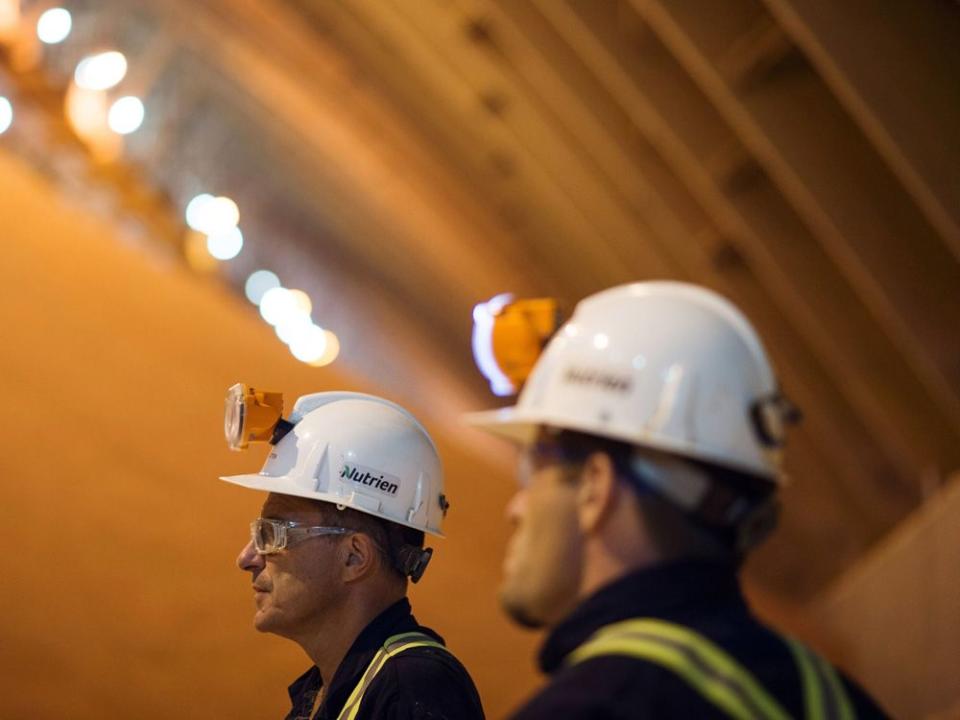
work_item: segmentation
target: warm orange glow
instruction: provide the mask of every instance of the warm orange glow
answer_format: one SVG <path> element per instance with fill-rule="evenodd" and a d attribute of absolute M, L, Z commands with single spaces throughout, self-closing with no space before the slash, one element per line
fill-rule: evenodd
<path fill-rule="evenodd" d="M 38 66 L 42 58 L 42 53 L 41 46 L 34 37 L 28 34 L 19 34 L 15 40 L 10 43 L 8 51 L 9 62 L 11 67 L 18 73 L 22 73 L 30 71 Z"/>
<path fill-rule="evenodd" d="M 87 90 L 72 84 L 67 91 L 65 103 L 67 119 L 76 133 L 87 145 L 95 159 L 101 162 L 109 162 L 116 159 L 122 151 L 123 139 L 111 131 L 107 123 L 108 108 L 106 95 L 103 91 Z"/>
<path fill-rule="evenodd" d="M 217 268 L 218 262 L 214 257 L 209 254 L 207 247 L 207 237 L 202 233 L 190 230 L 186 234 L 184 240 L 183 250 L 185 258 L 192 269 L 198 272 L 210 272 Z"/>
<path fill-rule="evenodd" d="M 14 39 L 19 28 L 21 17 L 19 0 L 0 0 L 0 42 L 5 42 Z"/>
<path fill-rule="evenodd" d="M 73 84 L 69 88 L 66 95 L 66 111 L 68 120 L 77 134 L 83 138 L 92 137 L 99 133 L 107 130 L 107 100 L 105 92 L 83 89 Z"/>

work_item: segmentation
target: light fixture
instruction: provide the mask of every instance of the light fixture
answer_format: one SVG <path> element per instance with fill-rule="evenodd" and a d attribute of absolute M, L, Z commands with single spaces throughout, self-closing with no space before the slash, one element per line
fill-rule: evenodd
<path fill-rule="evenodd" d="M 189 227 L 199 232 L 202 231 L 201 227 L 206 210 L 207 205 L 214 200 L 213 196 L 207 193 L 203 193 L 197 195 L 189 201 L 185 211 L 185 219 Z"/>
<path fill-rule="evenodd" d="M 261 316 L 269 323 L 274 326 L 282 322 L 287 318 L 299 312 L 295 299 L 287 289 L 282 287 L 275 287 L 266 291 L 263 296 L 259 305 Z"/>
<path fill-rule="evenodd" d="M 307 293 L 302 290 L 292 289 L 290 292 L 294 299 L 299 310 L 308 317 L 312 311 L 312 303 Z"/>
<path fill-rule="evenodd" d="M 302 335 L 309 333 L 313 323 L 309 315 L 297 312 L 289 314 L 283 317 L 275 326 L 275 331 L 279 339 L 289 346 L 295 343 L 302 342 Z"/>
<path fill-rule="evenodd" d="M 243 237 L 239 227 L 234 227 L 226 231 L 207 236 L 207 249 L 211 256 L 219 260 L 229 260 L 234 258 L 241 252 L 243 245 Z"/>
<path fill-rule="evenodd" d="M 193 229 L 209 235 L 227 232 L 239 224 L 239 210 L 235 202 L 226 196 L 215 197 L 205 192 L 193 198 L 187 205 L 185 216 L 187 224 Z"/>
<path fill-rule="evenodd" d="M 124 55 L 117 51 L 108 51 L 85 57 L 77 66 L 75 73 L 75 82 L 79 87 L 89 90 L 107 90 L 119 84 L 125 76 L 127 71 L 127 61 Z"/>
<path fill-rule="evenodd" d="M 326 347 L 324 353 L 317 359 L 308 363 L 312 366 L 317 367 L 323 367 L 333 362 L 338 357 L 340 350 L 340 345 L 338 337 L 331 331 L 325 329 Z"/>
<path fill-rule="evenodd" d="M 246 385 L 239 383 L 229 388 L 225 402 L 224 431 L 228 446 L 232 450 L 241 450 L 246 448 L 250 442 L 275 442 L 278 427 L 283 431 L 293 426 L 282 419 L 283 401 L 282 394 L 278 392 L 260 391 Z"/>
<path fill-rule="evenodd" d="M 0 96 L 0 134 L 4 133 L 9 129 L 12 124 L 14 115 L 12 104 L 6 97 Z"/>
<path fill-rule="evenodd" d="M 515 392 L 515 388 L 512 382 L 503 372 L 497 362 L 493 348 L 493 339 L 494 319 L 513 299 L 513 294 L 505 293 L 496 296 L 488 301 L 477 304 L 474 308 L 473 313 L 474 325 L 472 337 L 472 347 L 475 361 L 482 374 L 487 378 L 493 393 L 499 396 L 507 396 Z"/>
<path fill-rule="evenodd" d="M 297 336 L 289 346 L 292 354 L 299 360 L 306 363 L 310 363 L 315 362 L 322 358 L 326 349 L 326 344 L 327 340 L 324 330 L 318 326 L 312 324 L 307 330 Z"/>
<path fill-rule="evenodd" d="M 72 17 L 70 12 L 64 8 L 57 7 L 46 10 L 39 18 L 36 29 L 38 38 L 45 44 L 57 44 L 65 40 L 69 35 L 72 29 Z"/>
<path fill-rule="evenodd" d="M 259 305 L 261 300 L 266 292 L 273 288 L 280 287 L 280 281 L 276 274 L 268 270 L 262 269 L 254 272 L 247 278 L 244 289 L 246 297 L 254 304 Z"/>
<path fill-rule="evenodd" d="M 142 125 L 145 115 L 145 109 L 141 100 L 134 96 L 125 96 L 116 100 L 110 108 L 108 115 L 108 124 L 111 130 L 118 134 L 125 135 L 136 131 Z"/>

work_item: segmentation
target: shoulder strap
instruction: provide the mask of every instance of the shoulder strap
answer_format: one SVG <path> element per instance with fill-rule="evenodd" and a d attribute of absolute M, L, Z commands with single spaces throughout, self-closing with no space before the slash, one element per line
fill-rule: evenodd
<path fill-rule="evenodd" d="M 338 716 L 338 720 L 355 720 L 359 711 L 361 702 L 366 691 L 387 660 L 407 650 L 418 647 L 433 647 L 446 650 L 445 646 L 424 633 L 414 631 L 391 636 L 375 654 L 357 685 L 352 692 Z"/>
<path fill-rule="evenodd" d="M 643 618 L 628 620 L 602 628 L 568 657 L 568 664 L 573 665 L 594 657 L 606 655 L 627 655 L 653 662 L 674 672 L 700 693 L 708 701 L 738 720 L 790 720 L 790 716 L 775 698 L 769 694 L 749 671 L 716 644 L 689 628 L 660 620 Z M 800 669 L 808 720 L 853 720 L 854 716 L 835 672 L 829 665 L 795 641 L 788 641 Z"/>

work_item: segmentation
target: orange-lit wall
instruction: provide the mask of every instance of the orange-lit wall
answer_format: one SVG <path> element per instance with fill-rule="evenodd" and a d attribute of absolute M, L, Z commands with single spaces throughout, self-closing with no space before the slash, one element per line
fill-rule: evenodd
<path fill-rule="evenodd" d="M 288 398 L 305 392 L 342 387 L 377 391 L 348 378 L 339 368 L 313 369 L 294 361 L 244 300 L 212 281 L 203 281 L 175 262 L 166 262 L 122 243 L 111 224 L 71 205 L 41 177 L 9 157 L 0 154 L 0 325 L 3 331 L 0 384 L 3 389 L 0 526 L 5 554 L 0 598 L 0 718 L 244 718 L 279 717 L 287 710 L 285 686 L 308 665 L 298 647 L 252 630 L 250 581 L 232 565 L 262 496 L 215 480 L 216 475 L 258 468 L 263 453 L 229 454 L 221 438 L 222 396 L 226 387 L 240 379 L 285 391 Z M 453 435 L 425 418 L 444 455 L 452 503 L 447 540 L 439 541 L 433 567 L 412 595 L 417 616 L 440 631 L 474 674 L 491 718 L 500 717 L 537 682 L 532 663 L 535 638 L 512 629 L 500 616 L 494 598 L 503 540 L 501 516 L 511 481 L 479 456 L 465 451 Z"/>

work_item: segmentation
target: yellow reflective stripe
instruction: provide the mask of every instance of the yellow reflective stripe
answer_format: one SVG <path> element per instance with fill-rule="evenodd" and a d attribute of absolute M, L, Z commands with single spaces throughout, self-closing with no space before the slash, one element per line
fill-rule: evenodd
<path fill-rule="evenodd" d="M 358 712 L 360 701 L 366 688 L 388 657 L 386 651 L 381 648 L 374 656 L 357 685 L 351 693 L 338 716 L 338 720 L 354 720 Z"/>
<path fill-rule="evenodd" d="M 681 651 L 669 648 L 655 641 L 648 641 L 636 638 L 619 638 L 609 637 L 590 642 L 574 653 L 573 662 L 581 662 L 592 657 L 604 655 L 628 655 L 655 662 L 671 670 L 693 687 L 707 700 L 718 707 L 737 720 L 756 720 L 759 716 L 744 700 L 740 693 L 716 678 L 697 669 Z M 776 715 L 778 719 L 787 720 L 787 715 Z"/>
<path fill-rule="evenodd" d="M 625 654 L 657 662 L 676 673 L 713 703 L 735 718 L 763 718 L 771 720 L 790 720 L 790 716 L 782 707 L 755 679 L 752 675 L 724 651 L 702 636 L 688 628 L 653 619 L 634 619 L 604 627 L 570 656 L 570 663 L 581 662 L 590 657 L 611 654 Z"/>
<path fill-rule="evenodd" d="M 811 655 L 804 646 L 792 638 L 784 638 L 792 653 L 796 663 L 799 668 L 803 687 L 804 703 L 807 720 L 822 720 L 825 716 L 824 707 L 823 688 L 816 670 L 813 665 Z"/>
<path fill-rule="evenodd" d="M 807 720 L 855 720 L 856 716 L 849 699 L 835 670 L 831 665 L 801 643 L 791 638 L 785 638 L 800 669 L 803 682 Z"/>
<path fill-rule="evenodd" d="M 856 716 L 848 695 L 844 689 L 835 669 L 827 662 L 818 656 L 814 655 L 814 660 L 819 664 L 821 677 L 825 678 L 836 710 L 835 716 L 842 720 L 855 720 Z"/>
<path fill-rule="evenodd" d="M 364 694 L 367 689 L 388 659 L 407 650 L 417 647 L 435 647 L 446 650 L 445 646 L 422 633 L 416 632 L 410 632 L 392 636 L 386 640 L 383 646 L 374 656 L 357 685 L 351 693 L 339 715 L 337 720 L 355 720 L 359 712 Z"/>

